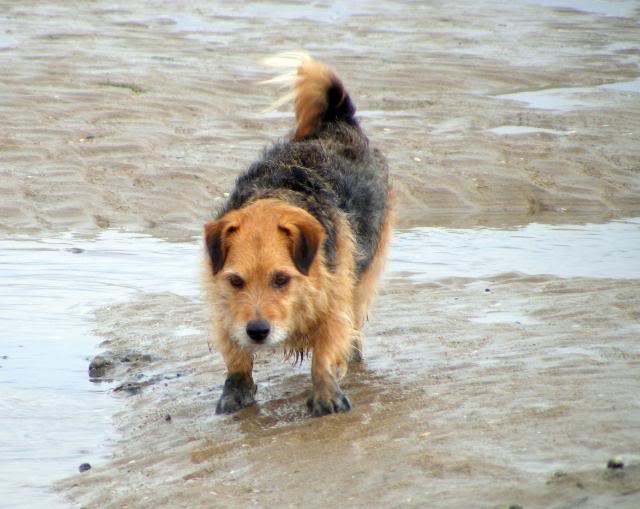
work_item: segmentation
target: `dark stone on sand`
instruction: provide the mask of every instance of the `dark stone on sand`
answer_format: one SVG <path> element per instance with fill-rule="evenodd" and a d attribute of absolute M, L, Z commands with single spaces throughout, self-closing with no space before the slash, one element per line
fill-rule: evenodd
<path fill-rule="evenodd" d="M 98 355 L 93 358 L 89 365 L 88 371 L 91 378 L 99 378 L 105 376 L 106 372 L 113 367 L 113 363 L 111 359 L 102 355 Z"/>
<path fill-rule="evenodd" d="M 89 374 L 91 378 L 96 379 L 105 377 L 108 371 L 118 367 L 126 366 L 129 371 L 155 361 L 156 359 L 152 354 L 144 354 L 136 352 L 127 352 L 115 354 L 110 351 L 106 351 L 101 354 L 94 357 L 89 366 Z M 144 374 L 141 373 L 135 376 L 138 378 L 145 378 Z"/>
<path fill-rule="evenodd" d="M 172 418 L 170 414 L 167 414 L 165 417 L 165 421 L 167 422 L 171 422 L 172 420 Z"/>
<path fill-rule="evenodd" d="M 143 386 L 148 385 L 148 382 L 144 382 L 140 383 L 136 382 L 126 382 L 113 389 L 114 392 L 125 392 L 130 395 L 135 395 L 141 393 Z"/>
<path fill-rule="evenodd" d="M 483 291 L 487 292 L 491 292 L 491 289 L 489 288 L 485 288 L 485 290 Z"/>
<path fill-rule="evenodd" d="M 624 463 L 621 457 L 618 456 L 614 456 L 609 459 L 607 463 L 607 468 L 610 469 L 620 469 L 624 467 Z"/>
<path fill-rule="evenodd" d="M 165 380 L 171 380 L 183 376 L 183 373 L 167 374 L 158 374 L 150 377 L 141 372 L 133 375 L 133 381 L 129 380 L 114 388 L 113 392 L 124 392 L 130 395 L 139 394 L 142 390 L 145 387 L 157 384 L 162 382 Z"/>
<path fill-rule="evenodd" d="M 121 357 L 121 361 L 124 363 L 149 363 L 154 360 L 152 355 L 148 354 L 142 354 L 134 352 L 130 352 Z"/>
<path fill-rule="evenodd" d="M 92 468 L 90 464 L 88 463 L 82 463 L 78 468 L 79 472 L 85 472 L 91 469 Z"/>
<path fill-rule="evenodd" d="M 79 254 L 84 252 L 84 249 L 75 247 L 71 248 L 68 248 L 67 251 L 74 254 Z"/>

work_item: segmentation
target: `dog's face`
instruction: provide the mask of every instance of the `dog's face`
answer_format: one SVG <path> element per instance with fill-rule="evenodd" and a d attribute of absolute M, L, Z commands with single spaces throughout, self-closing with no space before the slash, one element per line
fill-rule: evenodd
<path fill-rule="evenodd" d="M 221 307 L 218 313 L 226 325 L 232 339 L 244 348 L 256 349 L 262 346 L 276 346 L 283 343 L 296 328 L 313 292 L 311 281 L 317 274 L 319 261 L 318 250 L 324 237 L 324 230 L 318 221 L 305 211 L 277 200 L 267 199 L 258 201 L 242 209 L 232 211 L 220 219 L 205 225 L 205 239 L 214 283 Z"/>

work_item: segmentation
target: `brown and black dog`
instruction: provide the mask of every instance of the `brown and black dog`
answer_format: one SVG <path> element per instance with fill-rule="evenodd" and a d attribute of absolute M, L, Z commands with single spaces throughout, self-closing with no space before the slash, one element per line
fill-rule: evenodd
<path fill-rule="evenodd" d="M 355 116 L 355 108 L 340 80 L 328 66 L 307 57 L 299 62 L 294 86 L 296 126 L 292 134 L 271 147 L 237 179 L 235 189 L 214 220 L 204 226 L 206 250 L 204 282 L 216 343 L 224 358 L 228 372 L 223 391 L 216 408 L 216 413 L 231 413 L 253 403 L 256 387 L 252 377 L 253 357 L 258 351 L 278 347 L 288 356 L 299 358 L 311 351 L 313 392 L 308 404 L 313 416 L 349 411 L 351 403 L 338 385 L 350 359 L 361 359 L 361 331 L 382 270 L 392 227 L 393 209 L 387 162 L 378 150 L 372 149 Z"/>

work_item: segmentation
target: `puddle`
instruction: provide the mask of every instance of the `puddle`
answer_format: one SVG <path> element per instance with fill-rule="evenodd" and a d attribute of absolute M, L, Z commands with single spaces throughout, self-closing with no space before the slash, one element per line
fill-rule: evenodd
<path fill-rule="evenodd" d="M 470 321 L 474 323 L 485 324 L 511 324 L 530 325 L 539 324 L 540 322 L 524 314 L 516 313 L 505 311 L 489 311 L 484 314 L 473 318 Z"/>
<path fill-rule="evenodd" d="M 236 5 L 217 5 L 214 12 L 198 14 L 173 13 L 165 15 L 160 18 L 138 20 L 133 18 L 133 22 L 159 22 L 172 24 L 171 31 L 175 33 L 184 34 L 186 38 L 197 40 L 201 42 L 225 42 L 224 37 L 232 38 L 242 31 L 247 30 L 258 20 L 266 18 L 281 25 L 294 21 L 307 21 L 315 23 L 334 23 L 340 20 L 345 20 L 355 14 L 346 4 L 300 4 L 295 6 L 289 5 L 279 8 L 272 5 L 246 4 L 240 6 Z"/>
<path fill-rule="evenodd" d="M 614 0 L 530 0 L 527 3 L 554 8 L 567 9 L 571 9 L 583 12 L 587 12 L 605 16 L 616 17 L 629 17 L 634 15 L 638 6 L 637 2 L 630 0 L 628 1 Z"/>
<path fill-rule="evenodd" d="M 108 455 L 111 441 L 111 417 L 119 405 L 110 393 L 111 385 L 89 383 L 87 374 L 88 358 L 94 356 L 99 339 L 91 335 L 93 310 L 110 303 L 132 299 L 141 292 L 172 292 L 193 297 L 199 294 L 200 242 L 176 244 L 145 236 L 107 231 L 96 239 L 81 239 L 68 236 L 43 241 L 26 238 L 0 240 L 0 294 L 3 304 L 0 314 L 0 445 L 0 492 L 4 493 L 3 503 L 15 509 L 47 505 L 50 509 L 66 505 L 49 488 L 54 481 L 74 473 L 81 462 L 98 463 Z M 419 228 L 396 233 L 387 274 L 420 282 L 451 277 L 479 278 L 514 271 L 530 274 L 549 274 L 562 277 L 640 278 L 640 218 L 601 224 L 566 226 L 534 224 L 513 230 Z M 530 318 L 498 309 L 475 318 L 479 323 L 530 323 Z M 199 332 L 185 325 L 174 332 L 182 338 Z"/>
<path fill-rule="evenodd" d="M 173 333 L 174 335 L 178 337 L 182 337 L 195 336 L 201 334 L 201 330 L 197 328 L 193 327 L 185 326 L 179 326 Z"/>
<path fill-rule="evenodd" d="M 499 98 L 527 103 L 530 108 L 565 112 L 580 109 L 607 106 L 619 105 L 620 95 L 625 94 L 640 94 L 640 77 L 632 80 L 588 87 L 572 87 L 548 89 L 507 94 L 495 96 Z"/>
<path fill-rule="evenodd" d="M 51 509 L 69 506 L 50 489 L 52 482 L 76 472 L 81 462 L 93 463 L 108 455 L 111 436 L 111 418 L 118 402 L 108 394 L 111 385 L 89 383 L 87 372 L 88 360 L 95 352 L 99 339 L 91 335 L 93 310 L 102 305 L 131 298 L 138 292 L 167 291 L 191 295 L 197 294 L 198 251 L 194 245 L 172 244 L 151 238 L 110 232 L 93 241 L 66 237 L 48 240 L 18 239 L 0 239 L 0 391 L 0 488 L 3 506 L 15 508 L 47 507 Z"/>
<path fill-rule="evenodd" d="M 543 133 L 557 135 L 567 135 L 572 134 L 576 131 L 564 131 L 552 129 L 539 128 L 527 126 L 519 126 L 505 125 L 486 130 L 487 131 L 500 136 L 512 136 Z"/>
<path fill-rule="evenodd" d="M 0 33 L 0 50 L 5 49 L 11 49 L 17 47 L 18 43 L 17 39 L 8 35 Z"/>
<path fill-rule="evenodd" d="M 173 23 L 172 32 L 182 34 L 187 38 L 204 42 L 214 42 L 218 43 L 223 42 L 225 37 L 233 36 L 236 33 L 241 30 L 240 25 L 232 20 L 216 18 L 211 19 L 184 14 L 177 14 L 169 17 L 162 18 L 162 21 L 168 21 Z"/>
<path fill-rule="evenodd" d="M 426 281 L 452 277 L 480 278 L 508 272 L 519 272 L 531 275 L 551 275 L 561 277 L 580 277 L 626 279 L 640 279 L 640 218 L 602 224 L 564 225 L 530 224 L 520 229 L 504 230 L 487 228 L 471 229 L 417 228 L 396 235 L 388 266 L 391 272 L 410 273 L 413 280 Z"/>
<path fill-rule="evenodd" d="M 620 92 L 627 93 L 640 94 L 640 78 L 633 80 L 602 85 L 598 88 L 606 90 L 612 90 Z"/>

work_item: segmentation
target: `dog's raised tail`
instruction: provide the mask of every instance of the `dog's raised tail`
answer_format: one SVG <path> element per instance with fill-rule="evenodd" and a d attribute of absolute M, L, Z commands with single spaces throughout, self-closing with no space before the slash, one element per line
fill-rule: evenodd
<path fill-rule="evenodd" d="M 274 108 L 294 97 L 295 102 L 296 126 L 294 140 L 302 140 L 315 134 L 323 124 L 339 121 L 344 121 L 352 125 L 358 125 L 355 116 L 355 107 L 341 81 L 330 67 L 302 53 L 288 53 L 264 61 L 268 65 L 282 67 L 288 67 L 298 64 L 292 73 L 280 76 L 268 81 L 274 83 L 293 82 L 293 93 L 274 103 Z"/>

